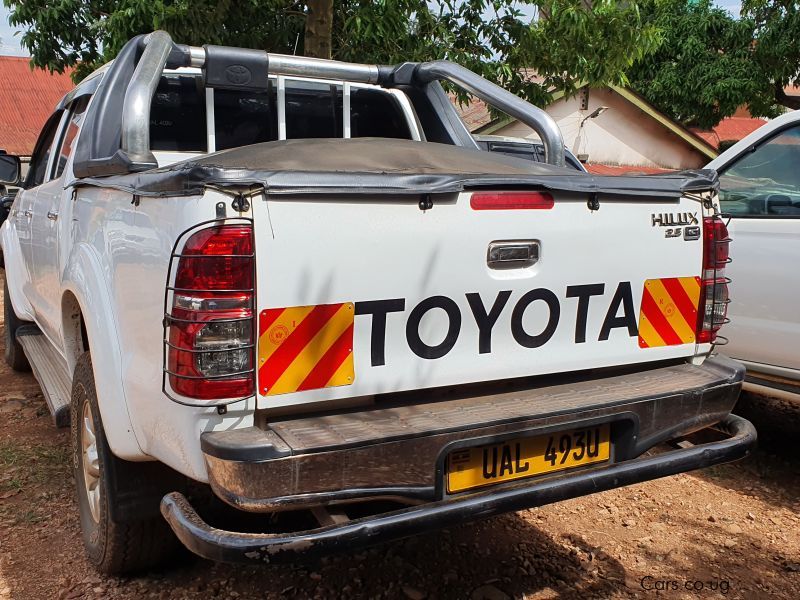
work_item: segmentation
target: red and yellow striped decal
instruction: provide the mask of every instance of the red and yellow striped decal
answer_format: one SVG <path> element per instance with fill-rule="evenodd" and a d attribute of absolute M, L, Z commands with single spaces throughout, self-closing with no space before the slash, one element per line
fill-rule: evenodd
<path fill-rule="evenodd" d="M 354 304 L 350 303 L 265 309 L 260 313 L 258 355 L 258 381 L 260 392 L 264 395 L 273 395 L 352 384 L 355 378 L 353 355 Z"/>
<path fill-rule="evenodd" d="M 639 320 L 639 346 L 643 348 L 666 346 L 694 343 L 697 319 L 697 309 L 701 290 L 699 277 L 681 277 L 675 278 L 647 279 L 644 284 Z"/>

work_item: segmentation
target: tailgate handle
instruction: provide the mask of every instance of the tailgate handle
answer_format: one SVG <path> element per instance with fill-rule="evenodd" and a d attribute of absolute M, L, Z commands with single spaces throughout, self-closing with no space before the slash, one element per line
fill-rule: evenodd
<path fill-rule="evenodd" d="M 487 255 L 487 263 L 490 269 L 502 269 L 525 268 L 531 266 L 537 262 L 539 258 L 539 242 L 536 240 L 496 241 L 489 244 Z"/>

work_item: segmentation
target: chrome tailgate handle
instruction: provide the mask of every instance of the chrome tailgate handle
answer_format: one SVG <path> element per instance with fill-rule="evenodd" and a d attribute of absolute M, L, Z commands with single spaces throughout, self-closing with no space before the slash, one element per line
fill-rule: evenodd
<path fill-rule="evenodd" d="M 515 241 L 496 241 L 489 244 L 487 255 L 487 265 L 493 269 L 502 269 L 525 268 L 531 266 L 537 262 L 539 258 L 539 242 L 536 240 L 517 240 Z"/>

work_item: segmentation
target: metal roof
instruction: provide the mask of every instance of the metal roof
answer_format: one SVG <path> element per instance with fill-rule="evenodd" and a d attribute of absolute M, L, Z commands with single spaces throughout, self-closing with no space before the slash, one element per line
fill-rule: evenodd
<path fill-rule="evenodd" d="M 24 156 L 30 155 L 43 125 L 63 96 L 74 87 L 69 71 L 63 74 L 52 74 L 42 69 L 31 69 L 29 59 L 24 57 L 0 56 L 0 147 L 9 153 Z"/>

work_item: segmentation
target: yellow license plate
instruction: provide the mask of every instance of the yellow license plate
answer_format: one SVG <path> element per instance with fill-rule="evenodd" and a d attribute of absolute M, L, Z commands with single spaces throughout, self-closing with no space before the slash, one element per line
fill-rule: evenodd
<path fill-rule="evenodd" d="M 514 439 L 500 443 L 457 450 L 448 455 L 447 468 L 447 488 L 449 494 L 500 483 L 569 469 L 590 464 L 608 461 L 610 457 L 609 424 L 604 424 L 567 431 L 562 431 L 542 436 Z"/>

